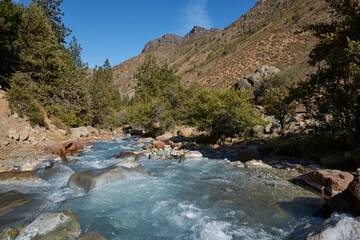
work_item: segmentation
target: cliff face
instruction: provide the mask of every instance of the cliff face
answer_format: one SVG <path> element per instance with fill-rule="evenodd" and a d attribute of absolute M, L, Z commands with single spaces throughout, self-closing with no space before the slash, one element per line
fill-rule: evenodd
<path fill-rule="evenodd" d="M 305 75 L 313 70 L 307 65 L 308 55 L 310 51 L 316 43 L 316 39 L 308 32 L 302 32 L 302 27 L 312 23 L 330 21 L 335 15 L 324 0 L 261 0 L 248 12 L 223 30 L 217 29 L 206 30 L 200 27 L 195 27 L 184 37 L 168 34 L 159 39 L 149 42 L 145 47 L 143 53 L 113 68 L 115 80 L 122 95 L 132 95 L 137 82 L 133 77 L 137 68 L 144 60 L 146 54 L 152 54 L 160 64 L 166 63 L 175 68 L 177 74 L 181 76 L 184 83 L 199 82 L 213 88 L 228 88 L 240 79 L 262 65 L 276 66 L 281 69 L 300 69 Z"/>

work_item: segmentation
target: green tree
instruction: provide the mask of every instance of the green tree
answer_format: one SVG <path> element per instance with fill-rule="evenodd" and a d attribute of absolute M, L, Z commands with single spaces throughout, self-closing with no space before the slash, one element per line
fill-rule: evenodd
<path fill-rule="evenodd" d="M 211 136 L 221 137 L 222 135 L 229 136 L 233 136 L 236 134 L 242 134 L 247 132 L 247 129 L 251 129 L 255 125 L 261 125 L 266 122 L 261 119 L 261 114 L 255 107 L 253 94 L 248 91 L 239 91 L 234 89 L 226 90 L 202 89 L 195 91 L 194 95 L 185 103 L 186 107 L 184 110 L 184 114 L 187 124 L 196 126 L 201 130 L 206 130 Z"/>
<path fill-rule="evenodd" d="M 23 12 L 23 8 L 22 5 L 16 4 L 9 0 L 4 0 L 0 2 L 0 63 L 0 86 L 9 88 L 9 83 L 7 79 L 15 71 L 17 67 L 18 57 L 18 50 L 16 42 L 19 40 L 19 28 L 21 20 L 21 16 Z"/>
<path fill-rule="evenodd" d="M 315 66 L 319 66 L 317 72 L 311 76 L 309 80 L 301 84 L 300 90 L 303 100 L 307 105 L 312 117 L 318 121 L 317 127 L 324 135 L 341 137 L 346 136 L 360 141 L 360 34 L 360 0 L 327 0 L 340 16 L 339 20 L 328 23 L 310 25 L 307 29 L 313 31 L 314 35 L 319 39 L 319 42 L 311 52 L 309 63 Z"/>
<path fill-rule="evenodd" d="M 62 21 L 62 17 L 65 14 L 61 12 L 60 6 L 63 1 L 64 0 L 33 0 L 35 3 L 43 9 L 46 16 L 50 19 L 53 32 L 54 32 L 56 37 L 57 37 L 59 43 L 66 43 L 66 37 L 70 36 L 71 31 L 70 29 L 66 27 Z"/>
<path fill-rule="evenodd" d="M 81 46 L 78 42 L 75 36 L 73 36 L 71 41 L 70 42 L 68 46 L 68 50 L 69 50 L 71 56 L 75 63 L 75 66 L 80 69 L 87 68 L 87 64 L 84 63 L 81 58 L 82 47 Z"/>

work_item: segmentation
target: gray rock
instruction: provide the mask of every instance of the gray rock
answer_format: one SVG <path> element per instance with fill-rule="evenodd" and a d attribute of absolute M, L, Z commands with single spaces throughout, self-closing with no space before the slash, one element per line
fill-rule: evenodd
<path fill-rule="evenodd" d="M 80 127 L 78 128 L 71 128 L 71 133 L 74 138 L 88 137 L 90 133 L 89 132 L 87 128 L 85 127 Z"/>
<path fill-rule="evenodd" d="M 279 73 L 280 71 L 279 69 L 273 66 L 266 66 L 264 65 L 259 68 L 253 73 L 248 75 L 241 79 L 234 85 L 235 89 L 251 89 L 249 88 L 253 87 L 256 89 L 261 87 L 265 82 L 269 80 L 270 76 L 273 74 Z"/>
<path fill-rule="evenodd" d="M 41 214 L 30 224 L 24 228 L 16 238 L 15 240 L 20 240 L 43 239 L 73 239 L 79 235 L 81 230 L 79 221 L 77 216 L 75 212 L 71 211 L 61 211 L 63 212 L 49 213 L 45 213 Z"/>
<path fill-rule="evenodd" d="M 332 216 L 332 217 L 319 224 L 313 225 L 309 227 L 305 227 L 297 230 L 290 235 L 289 239 L 294 240 L 351 240 L 360 239 L 360 222 L 353 218 L 344 216 L 338 217 L 340 216 Z"/>
<path fill-rule="evenodd" d="M 21 141 L 25 141 L 29 139 L 29 134 L 30 134 L 29 130 L 25 130 L 21 131 L 19 135 L 21 136 L 19 136 Z"/>
<path fill-rule="evenodd" d="M 40 194 L 26 194 L 15 191 L 9 191 L 7 192 L 0 193 L 0 231 L 8 227 L 14 228 L 18 228 L 31 221 L 32 215 L 36 212 L 44 205 L 46 201 L 42 198 Z"/>
<path fill-rule="evenodd" d="M 121 160 L 135 160 L 136 154 L 132 152 L 122 152 L 124 153 L 120 153 L 116 155 L 117 158 Z"/>
<path fill-rule="evenodd" d="M 71 188 L 75 188 L 79 187 L 83 188 L 87 192 L 93 190 L 96 186 L 100 186 L 104 184 L 117 181 L 134 175 L 139 174 L 147 175 L 147 173 L 143 166 L 136 162 L 131 160 L 125 160 L 109 167 L 101 169 L 89 170 L 84 170 L 74 173 L 69 179 L 67 185 Z"/>
<path fill-rule="evenodd" d="M 12 128 L 10 128 L 8 132 L 8 137 L 16 140 L 17 142 L 20 138 L 20 134 L 17 132 L 18 131 Z"/>
<path fill-rule="evenodd" d="M 203 159 L 203 155 L 200 152 L 196 151 L 191 151 L 184 153 L 180 158 L 179 163 L 185 162 L 191 160 L 201 160 Z"/>
<path fill-rule="evenodd" d="M 140 153 L 136 155 L 135 160 L 136 161 L 138 161 L 144 159 L 148 159 L 149 158 L 146 154 L 142 153 Z"/>
<path fill-rule="evenodd" d="M 245 167 L 248 168 L 267 168 L 271 169 L 273 167 L 269 165 L 262 162 L 263 161 L 252 160 L 250 161 L 245 162 Z"/>

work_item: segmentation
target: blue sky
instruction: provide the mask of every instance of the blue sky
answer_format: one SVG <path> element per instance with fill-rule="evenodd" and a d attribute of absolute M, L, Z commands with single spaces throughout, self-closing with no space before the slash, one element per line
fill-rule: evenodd
<path fill-rule="evenodd" d="M 258 0 L 130 0 L 126 1 L 122 0 L 105 0 L 101 1 L 87 0 L 63 0 L 61 8 L 65 14 L 63 21 L 67 27 L 73 30 L 72 34 L 76 36 L 83 49 L 82 55 L 83 61 L 88 62 L 90 67 L 103 64 L 106 58 L 109 58 L 111 65 L 116 65 L 141 53 L 144 46 L 148 41 L 161 37 L 164 33 L 170 33 L 183 36 L 196 25 L 208 28 L 215 27 L 223 29 L 242 15 L 255 5 Z M 19 0 L 17 2 L 28 3 L 30 0 Z"/>

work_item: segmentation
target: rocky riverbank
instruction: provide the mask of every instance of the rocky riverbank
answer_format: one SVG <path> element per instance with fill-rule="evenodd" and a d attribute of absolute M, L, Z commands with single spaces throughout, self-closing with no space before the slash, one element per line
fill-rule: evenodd
<path fill-rule="evenodd" d="M 156 138 L 130 138 L 129 133 L 140 133 L 129 129 L 108 132 L 90 127 L 72 128 L 70 137 L 62 139 L 62 143 L 48 139 L 26 143 L 26 147 L 14 148 L 5 155 L 5 159 L 1 160 L 0 178 L 2 205 L 2 214 L 0 221 L 2 228 L 1 239 L 30 239 L 37 234 L 45 238 L 64 235 L 64 239 L 73 239 L 79 236 L 79 222 L 75 212 L 66 211 L 39 215 L 30 225 L 25 225 L 35 218 L 30 217 L 32 212 L 41 212 L 47 200 L 35 194 L 30 194 L 13 191 L 12 186 L 21 186 L 20 189 L 36 186 L 49 186 L 49 180 L 47 176 L 59 174 L 63 176 L 68 176 L 67 185 L 71 188 L 81 188 L 88 192 L 99 186 L 120 180 L 136 174 L 148 174 L 138 161 L 149 159 L 172 159 L 180 163 L 209 159 L 223 159 L 223 163 L 234 167 L 248 169 L 254 174 L 265 180 L 270 176 L 278 176 L 283 179 L 289 180 L 317 194 L 327 200 L 321 209 L 319 206 L 318 215 L 327 220 L 320 222 L 316 230 L 303 228 L 299 234 L 292 234 L 292 239 L 312 239 L 308 236 L 318 236 L 322 239 L 326 239 L 327 233 L 331 228 L 338 232 L 345 232 L 351 236 L 360 236 L 358 224 L 355 219 L 339 217 L 338 213 L 346 212 L 355 215 L 360 215 L 360 198 L 357 190 L 360 186 L 358 175 L 354 173 L 327 169 L 308 159 L 289 157 L 282 157 L 272 153 L 268 154 L 260 144 L 234 141 L 230 139 L 231 144 L 199 144 L 192 136 L 194 130 L 187 128 L 179 129 L 176 135 L 167 134 Z M 108 167 L 94 170 L 74 171 L 65 165 L 69 163 L 68 156 L 75 155 L 89 150 L 88 144 L 93 141 L 121 140 L 126 141 L 137 141 L 142 148 L 129 152 L 120 152 L 112 157 L 119 162 Z M 14 131 L 9 129 L 7 137 L 13 141 L 22 141 L 14 137 Z M 87 233 L 81 239 L 91 235 L 96 239 L 105 239 L 95 233 Z M 48 225 L 44 222 L 51 218 L 55 224 Z"/>

